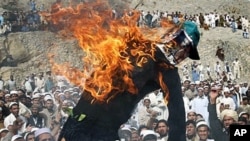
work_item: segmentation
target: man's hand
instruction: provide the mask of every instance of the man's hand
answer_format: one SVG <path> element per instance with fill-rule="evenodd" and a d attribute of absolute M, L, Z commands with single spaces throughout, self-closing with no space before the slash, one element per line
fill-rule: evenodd
<path fill-rule="evenodd" d="M 216 104 L 216 98 L 218 97 L 219 93 L 218 92 L 218 88 L 214 87 L 212 87 L 209 95 L 210 95 L 210 103 L 212 104 Z"/>
<path fill-rule="evenodd" d="M 158 116 L 158 112 L 156 111 L 152 111 L 151 114 L 151 118 L 156 118 Z"/>

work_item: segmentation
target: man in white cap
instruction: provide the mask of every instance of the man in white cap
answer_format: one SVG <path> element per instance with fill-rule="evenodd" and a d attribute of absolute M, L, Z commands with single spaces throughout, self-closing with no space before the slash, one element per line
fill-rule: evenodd
<path fill-rule="evenodd" d="M 239 84 L 235 84 L 237 85 L 234 85 L 234 90 L 232 92 L 232 97 L 234 100 L 236 104 L 236 109 L 237 109 L 242 101 L 242 95 L 241 88 Z"/>
<path fill-rule="evenodd" d="M 10 93 L 10 97 L 12 102 L 18 102 L 18 91 L 14 90 L 11 90 Z"/>
<path fill-rule="evenodd" d="M 19 115 L 25 115 L 27 113 L 31 114 L 30 110 L 26 107 L 28 106 L 26 106 L 21 102 L 19 100 L 18 91 L 14 90 L 13 90 L 11 91 L 10 92 L 10 97 L 12 102 L 14 102 L 18 103 L 19 107 Z"/>
<path fill-rule="evenodd" d="M 195 84 L 196 83 L 192 82 L 191 81 L 189 89 L 185 91 L 185 95 L 189 98 L 190 102 L 197 94 L 197 91 L 195 85 Z"/>
<path fill-rule="evenodd" d="M 35 131 L 35 141 L 55 141 L 55 140 L 52 135 L 51 132 L 52 131 L 48 128 L 42 128 Z"/>
<path fill-rule="evenodd" d="M 6 136 L 8 132 L 9 132 L 7 128 L 1 128 L 0 131 L 0 140 Z"/>
<path fill-rule="evenodd" d="M 197 114 L 194 110 L 190 109 L 189 112 L 188 110 L 186 116 L 187 114 L 187 120 L 191 120 L 196 121 L 197 119 Z"/>
<path fill-rule="evenodd" d="M 6 124 L 8 131 L 8 132 L 2 139 L 1 137 L 1 141 L 9 141 L 16 138 L 16 137 L 13 136 L 23 133 L 19 131 L 20 127 L 20 125 L 24 125 L 21 119 L 18 117 L 14 122 L 10 123 L 9 122 L 7 126 Z"/>
<path fill-rule="evenodd" d="M 220 102 L 223 103 L 225 109 L 226 108 L 231 109 L 231 110 L 235 110 L 236 109 L 236 105 L 233 99 L 230 95 L 230 91 L 229 88 L 225 87 L 223 90 L 224 94 L 224 96 L 221 100 Z"/>
<path fill-rule="evenodd" d="M 142 140 L 143 141 L 157 141 L 157 134 L 152 130 L 143 130 L 140 135 Z"/>
<path fill-rule="evenodd" d="M 19 114 L 19 104 L 16 102 L 11 102 L 9 105 L 10 112 L 11 112 L 4 120 L 4 124 L 5 128 L 8 128 L 8 126 L 16 121 L 17 118 L 20 118 L 24 123 L 22 126 L 21 130 L 22 132 L 25 131 L 26 125 L 26 121 L 25 117 L 24 117 L 20 115 Z"/>
<path fill-rule="evenodd" d="M 191 83 L 190 79 L 184 79 L 183 82 L 183 86 L 185 89 L 185 90 L 189 89 L 190 83 Z"/>
<path fill-rule="evenodd" d="M 46 122 L 45 126 L 47 127 L 51 127 L 54 119 L 55 119 L 56 115 L 56 114 L 60 114 L 55 106 L 53 99 L 50 95 L 46 95 L 44 98 L 45 105 L 45 109 L 44 107 L 43 109 L 40 113 L 45 115 L 46 117 Z"/>
<path fill-rule="evenodd" d="M 203 121 L 199 121 L 196 125 L 196 128 L 197 134 L 199 137 L 199 141 L 214 141 L 214 139 L 209 139 L 210 131 L 210 129 L 207 123 L 208 122 Z"/>
<path fill-rule="evenodd" d="M 191 105 L 191 109 L 195 111 L 197 114 L 201 114 L 205 120 L 206 121 L 208 122 L 208 116 L 209 116 L 207 108 L 208 106 L 208 101 L 209 103 L 207 96 L 204 95 L 203 89 L 204 88 L 200 87 L 198 89 L 198 96 L 197 96 L 192 100 Z"/>
<path fill-rule="evenodd" d="M 130 127 L 131 129 L 131 126 L 127 124 L 126 124 L 122 125 L 122 126 L 118 131 L 118 133 L 120 140 L 129 141 L 130 141 L 132 137 L 132 133 Z"/>
<path fill-rule="evenodd" d="M 150 105 L 151 105 L 151 101 L 150 101 L 149 97 L 145 97 L 142 101 L 142 104 L 144 105 L 139 106 L 138 109 L 138 124 L 141 125 L 147 125 L 148 120 L 150 119 L 151 113 L 153 113 L 153 111 Z"/>
<path fill-rule="evenodd" d="M 14 135 L 11 139 L 11 141 L 24 141 L 24 138 L 20 135 Z"/>
<path fill-rule="evenodd" d="M 151 102 L 150 107 L 151 105 L 152 110 L 157 112 L 157 117 L 155 117 L 159 120 L 162 119 L 166 119 L 167 121 L 169 114 L 169 113 L 167 105 L 165 104 L 163 94 L 160 89 L 157 90 L 152 92 L 148 94 L 148 96 Z"/>
<path fill-rule="evenodd" d="M 11 101 L 10 94 L 8 93 L 6 93 L 4 97 L 5 101 L 5 106 L 9 107 L 7 106 L 9 105 Z"/>

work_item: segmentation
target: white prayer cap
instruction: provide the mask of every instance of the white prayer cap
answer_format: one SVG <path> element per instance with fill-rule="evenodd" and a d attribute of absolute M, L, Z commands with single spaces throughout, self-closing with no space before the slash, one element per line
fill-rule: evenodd
<path fill-rule="evenodd" d="M 34 94 L 32 97 L 32 99 L 40 98 L 40 96 L 37 92 L 37 94 Z"/>
<path fill-rule="evenodd" d="M 121 128 L 121 130 L 122 130 L 125 131 L 123 130 L 131 131 L 130 127 L 131 129 L 131 126 L 127 124 L 125 124 L 124 127 Z"/>
<path fill-rule="evenodd" d="M 9 107 L 10 108 L 14 105 L 20 105 L 16 102 L 10 102 Z"/>
<path fill-rule="evenodd" d="M 59 93 L 58 96 L 64 95 L 64 93 Z"/>
<path fill-rule="evenodd" d="M 147 96 L 145 96 L 143 100 L 147 100 L 146 99 L 150 100 L 151 99 Z"/>
<path fill-rule="evenodd" d="M 42 134 L 47 133 L 51 133 L 51 130 L 48 128 L 42 128 L 37 130 L 36 130 L 34 134 L 35 136 L 36 137 L 37 137 Z"/>
<path fill-rule="evenodd" d="M 189 113 L 196 113 L 195 110 L 191 109 L 187 111 L 187 115 Z"/>
<path fill-rule="evenodd" d="M 10 95 L 14 94 L 18 94 L 18 91 L 12 90 L 11 92 L 10 90 Z"/>
<path fill-rule="evenodd" d="M 57 90 L 59 89 L 55 90 L 53 94 L 60 93 L 61 93 L 61 90 Z"/>
<path fill-rule="evenodd" d="M 200 84 L 200 81 L 195 81 L 195 84 L 198 85 Z"/>
<path fill-rule="evenodd" d="M 8 129 L 6 128 L 2 128 L 1 130 L 0 128 L 0 133 L 4 131 L 8 131 Z"/>
<path fill-rule="evenodd" d="M 211 82 L 213 83 L 210 83 L 210 86 L 212 86 L 216 83 Z"/>
<path fill-rule="evenodd" d="M 213 87 L 212 85 L 211 90 L 218 90 L 222 87 L 220 87 L 216 85 L 214 86 Z"/>
<path fill-rule="evenodd" d="M 69 91 L 70 90 L 66 89 L 62 92 L 64 93 L 69 92 Z"/>
<path fill-rule="evenodd" d="M 26 141 L 27 140 L 27 136 L 30 134 L 33 134 L 30 132 L 25 132 L 24 136 L 24 140 Z"/>
<path fill-rule="evenodd" d="M 38 130 L 40 128 L 35 127 L 31 129 L 31 132 L 34 132 Z"/>
<path fill-rule="evenodd" d="M 51 96 L 50 95 L 46 95 L 44 98 L 44 101 L 51 100 L 53 100 Z"/>
<path fill-rule="evenodd" d="M 142 130 L 140 134 L 140 135 L 142 138 L 143 140 L 146 136 L 150 135 L 154 135 L 156 139 L 157 137 L 156 133 L 152 130 Z"/>
<path fill-rule="evenodd" d="M 187 81 L 191 82 L 191 80 L 189 79 L 184 79 L 183 82 Z"/>
<path fill-rule="evenodd" d="M 193 82 L 191 82 L 190 85 L 195 85 L 195 83 Z"/>
<path fill-rule="evenodd" d="M 201 87 L 199 87 L 198 90 L 205 90 Z"/>
<path fill-rule="evenodd" d="M 43 94 L 44 96 L 51 95 L 49 96 L 53 95 L 49 92 L 44 92 Z"/>
<path fill-rule="evenodd" d="M 209 127 L 206 121 L 200 121 L 196 124 L 196 128 L 199 128 L 200 126 L 204 126 L 204 125 L 208 127 Z"/>
<path fill-rule="evenodd" d="M 9 94 L 5 94 L 5 97 L 9 97 L 11 95 Z"/>
<path fill-rule="evenodd" d="M 23 138 L 22 136 L 17 134 L 17 135 L 12 136 L 11 141 L 15 141 L 16 139 Z"/>
<path fill-rule="evenodd" d="M 239 113 L 239 117 L 240 117 L 244 114 L 250 115 L 248 113 L 243 111 L 244 112 Z"/>
<path fill-rule="evenodd" d="M 68 88 L 68 89 L 70 92 L 74 90 L 73 88 Z"/>
<path fill-rule="evenodd" d="M 45 96 L 45 93 L 40 93 L 40 96 Z"/>
<path fill-rule="evenodd" d="M 209 88 L 209 86 L 205 85 L 204 88 Z"/>
<path fill-rule="evenodd" d="M 229 88 L 227 87 L 226 86 L 223 90 L 223 92 L 230 92 Z"/>
<path fill-rule="evenodd" d="M 73 96 L 74 95 L 78 95 L 79 97 L 79 93 L 78 92 L 74 92 L 70 94 Z"/>

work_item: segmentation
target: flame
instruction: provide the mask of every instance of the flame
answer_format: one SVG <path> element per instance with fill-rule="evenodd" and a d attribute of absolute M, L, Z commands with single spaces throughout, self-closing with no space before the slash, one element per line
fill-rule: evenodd
<path fill-rule="evenodd" d="M 141 14 L 137 11 L 132 11 L 133 15 L 124 14 L 121 18 L 117 19 L 112 18 L 112 10 L 106 1 L 102 0 L 97 0 L 93 2 L 81 3 L 75 8 L 70 7 L 62 8 L 59 4 L 55 4 L 51 13 L 49 19 L 59 30 L 63 30 L 64 36 L 72 36 L 78 39 L 79 45 L 85 54 L 83 59 L 84 65 L 84 69 L 80 70 L 70 67 L 69 63 L 61 64 L 57 64 L 51 58 L 52 71 L 57 74 L 62 74 L 72 83 L 81 87 L 86 91 L 88 91 L 96 100 L 105 101 L 114 95 L 126 90 L 135 95 L 138 91 L 131 78 L 131 73 L 135 66 L 142 67 L 147 61 L 150 58 L 154 59 L 155 44 L 161 40 L 161 36 L 165 30 L 157 29 L 150 29 L 146 28 L 142 29 L 136 26 L 138 17 Z M 167 23 L 168 27 L 175 27 Z M 134 60 L 131 60 L 130 56 L 133 56 Z M 49 57 L 53 58 L 53 54 Z M 113 95 L 109 95 L 111 91 Z"/>

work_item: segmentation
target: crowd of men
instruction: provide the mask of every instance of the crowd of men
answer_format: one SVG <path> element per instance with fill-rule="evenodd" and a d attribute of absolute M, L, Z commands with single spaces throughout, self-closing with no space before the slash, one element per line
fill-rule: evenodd
<path fill-rule="evenodd" d="M 185 79 L 189 79 L 194 82 L 198 81 L 211 80 L 216 80 L 229 81 L 233 82 L 241 80 L 241 73 L 243 70 L 243 65 L 242 65 L 240 60 L 236 57 L 233 61 L 229 62 L 230 61 L 221 62 L 223 61 L 216 61 L 212 67 L 209 63 L 205 65 L 200 62 L 198 63 L 195 61 L 191 62 L 193 63 L 189 65 L 187 64 L 183 65 L 182 72 L 182 74 L 181 74 Z"/>
<path fill-rule="evenodd" d="M 183 100 L 186 114 L 186 141 L 229 141 L 229 125 L 233 124 L 246 125 L 250 123 L 250 89 L 247 82 L 233 82 L 229 80 L 226 81 L 222 80 L 212 80 L 208 79 L 194 82 L 190 79 L 183 78 L 182 87 Z M 167 141 L 169 128 L 167 120 L 169 112 L 167 107 L 165 106 L 161 90 L 157 90 L 147 95 L 139 104 L 133 115 L 125 125 L 120 130 L 129 130 L 126 128 L 130 127 L 131 141 L 140 141 L 139 138 L 144 136 L 142 130 L 149 131 L 155 136 L 155 141 Z M 127 137 L 126 140 L 130 140 Z M 138 137 L 138 139 L 134 138 Z"/>
<path fill-rule="evenodd" d="M 216 12 L 212 12 L 203 14 L 203 13 L 191 15 L 186 14 L 179 12 L 180 11 L 170 13 L 167 11 L 163 12 L 158 10 L 151 12 L 150 11 L 146 12 L 143 10 L 141 10 L 141 14 L 139 19 L 138 22 L 138 26 L 143 27 L 147 26 L 151 28 L 158 27 L 160 26 L 160 22 L 162 18 L 164 18 L 177 24 L 180 22 L 180 19 L 188 20 L 193 22 L 197 24 L 200 28 L 204 28 L 205 30 L 209 30 L 209 28 L 223 27 L 227 27 L 232 28 L 232 32 L 236 32 L 238 29 L 243 31 L 242 32 L 242 36 L 247 39 L 249 38 L 249 21 L 247 17 L 245 16 L 239 16 L 237 17 L 233 14 L 227 13 L 229 14 L 220 14 Z"/>
<path fill-rule="evenodd" d="M 202 28 L 206 29 L 218 27 L 228 27 L 232 28 L 232 32 L 236 32 L 238 29 L 242 31 L 242 36 L 247 39 L 249 38 L 249 21 L 247 16 L 237 16 L 237 17 L 233 14 L 227 13 L 229 14 L 220 14 L 216 12 L 212 12 L 203 14 L 203 13 L 191 15 L 185 14 L 178 11 L 170 13 L 167 11 L 163 12 L 158 10 L 150 12 L 151 11 L 145 11 L 141 10 L 140 12 L 141 14 L 138 20 L 138 27 L 148 27 L 152 28 L 161 26 L 160 21 L 164 18 L 177 24 L 179 23 L 181 19 L 192 21 Z M 41 14 L 41 12 L 45 12 L 44 5 L 37 7 L 34 0 L 29 1 L 30 9 L 27 11 L 20 10 L 10 11 L 4 11 L 0 16 L 0 36 L 10 32 L 24 32 L 42 30 L 53 30 L 49 23 L 46 19 L 46 14 Z M 125 13 L 118 13 L 114 8 L 113 13 L 113 18 L 117 18 L 123 15 Z M 133 13 L 129 12 L 128 15 Z M 50 12 L 47 10 L 48 14 Z"/>
<path fill-rule="evenodd" d="M 59 76 L 53 77 L 50 72 L 45 73 L 41 73 L 37 74 L 32 74 L 28 76 L 23 80 L 22 84 L 17 84 L 14 75 L 10 75 L 9 80 L 4 81 L 0 76 L 0 92 L 1 106 L 0 104 L 1 119 L 0 123 L 1 139 L 3 141 L 12 141 L 13 135 L 21 135 L 27 141 L 30 135 L 35 139 L 37 130 L 45 128 L 46 131 L 50 130 L 49 134 L 50 133 L 54 140 L 56 140 L 57 136 L 66 120 L 69 115 L 69 111 L 74 107 L 80 97 L 81 90 L 77 87 L 74 87 L 67 82 L 66 80 Z"/>
<path fill-rule="evenodd" d="M 30 140 L 37 138 L 41 133 L 46 133 L 52 140 L 56 140 L 64 123 L 70 115 L 70 111 L 77 103 L 80 97 L 82 90 L 70 84 L 61 76 L 55 76 L 48 72 L 45 73 L 41 72 L 37 74 L 33 73 L 26 77 L 20 85 L 15 80 L 15 76 L 12 74 L 8 80 L 3 80 L 0 76 L 0 113 L 1 117 L 0 124 L 0 136 L 2 141 L 20 141 L 15 139 Z M 182 90 L 183 98 L 186 114 L 186 122 L 187 140 L 195 140 L 199 141 L 205 139 L 213 139 L 216 141 L 228 141 L 229 135 L 227 135 L 229 124 L 249 124 L 250 120 L 250 107 L 249 103 L 250 95 L 250 89 L 247 82 L 239 83 L 221 79 L 212 80 L 208 79 L 200 81 L 193 81 L 189 79 L 183 78 L 182 85 Z M 155 141 L 167 141 L 169 129 L 167 120 L 169 115 L 168 108 L 165 103 L 161 90 L 157 90 L 147 95 L 144 99 L 139 102 L 137 107 L 128 122 L 123 124 L 118 132 L 121 140 L 130 141 L 146 141 L 150 139 L 155 139 Z M 216 97 L 210 96 L 214 89 L 218 92 Z M 217 132 L 225 134 L 225 139 L 221 139 Z M 218 130 L 215 126 L 224 125 Z"/>
<path fill-rule="evenodd" d="M 62 76 L 54 76 L 49 72 L 33 73 L 26 77 L 21 84 L 17 84 L 14 73 L 8 80 L 4 80 L 0 76 L 0 141 L 31 141 L 56 140 L 64 123 L 70 115 L 70 109 L 75 106 L 81 95 L 82 90 L 70 84 Z M 186 114 L 186 135 L 187 141 L 229 141 L 228 129 L 230 124 L 249 124 L 250 120 L 250 107 L 249 103 L 250 95 L 250 90 L 248 86 L 248 82 L 241 83 L 236 80 L 240 79 L 241 66 L 237 59 L 231 64 L 226 63 L 223 68 L 217 61 L 213 71 L 209 66 L 203 67 L 202 65 L 195 62 L 190 66 L 191 70 L 185 65 L 183 69 L 182 87 L 182 91 Z M 167 120 L 169 115 L 168 108 L 165 103 L 161 90 L 157 90 L 147 95 L 138 105 L 128 122 L 123 124 L 118 132 L 121 140 L 128 141 L 167 141 L 169 129 Z M 217 13 L 211 13 L 191 15 L 183 14 L 179 12 L 172 13 L 156 11 L 152 12 L 147 12 L 141 11 L 141 15 L 138 21 L 138 26 L 142 27 L 146 26 L 152 28 L 160 26 L 160 18 L 167 18 L 177 24 L 180 18 L 193 21 L 202 28 L 207 29 L 219 26 L 232 28 L 232 32 L 236 32 L 239 29 L 244 31 L 243 38 L 249 38 L 248 32 L 249 22 L 246 16 L 235 17 L 229 14 L 221 15 Z M 48 24 L 40 14 L 39 16 L 39 10 L 32 3 L 30 11 L 26 12 L 22 11 L 11 11 L 5 12 L 0 15 L 0 34 L 3 35 L 10 32 L 23 32 L 41 30 L 48 30 Z M 212 79 L 212 73 L 216 77 Z M 117 17 L 116 13 L 114 10 L 114 16 Z"/>

